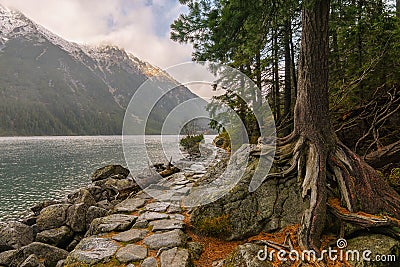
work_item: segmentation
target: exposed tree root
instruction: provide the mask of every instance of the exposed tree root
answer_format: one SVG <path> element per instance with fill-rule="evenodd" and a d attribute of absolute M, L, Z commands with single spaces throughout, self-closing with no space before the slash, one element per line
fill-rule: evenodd
<path fill-rule="evenodd" d="M 302 183 L 302 197 L 309 200 L 309 208 L 304 211 L 301 228 L 299 232 L 299 243 L 304 248 L 319 251 L 321 244 L 321 235 L 324 229 L 328 210 L 340 220 L 364 228 L 389 227 L 399 227 L 400 209 L 400 197 L 396 191 L 387 184 L 385 180 L 381 178 L 377 172 L 338 140 L 335 147 L 330 150 L 320 144 L 316 144 L 302 137 L 292 135 L 278 142 L 278 150 L 276 164 L 286 164 L 286 169 L 281 172 L 269 174 L 266 179 L 298 178 Z M 340 199 L 341 204 L 335 206 L 328 202 L 328 196 Z M 333 184 L 338 190 L 328 190 Z M 343 205 L 346 209 L 337 209 Z"/>

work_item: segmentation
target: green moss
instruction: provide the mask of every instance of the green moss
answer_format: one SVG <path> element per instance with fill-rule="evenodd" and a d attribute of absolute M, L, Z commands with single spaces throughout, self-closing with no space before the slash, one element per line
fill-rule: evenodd
<path fill-rule="evenodd" d="M 393 169 L 392 169 L 388 179 L 389 184 L 394 187 L 400 187 L 400 168 L 395 168 Z"/>
<path fill-rule="evenodd" d="M 231 227 L 229 215 L 221 215 L 223 216 L 214 217 L 210 218 L 210 217 L 203 218 L 201 219 L 194 225 L 197 230 L 202 233 L 206 235 L 217 237 L 222 237 L 227 236 L 229 235 L 231 231 Z"/>

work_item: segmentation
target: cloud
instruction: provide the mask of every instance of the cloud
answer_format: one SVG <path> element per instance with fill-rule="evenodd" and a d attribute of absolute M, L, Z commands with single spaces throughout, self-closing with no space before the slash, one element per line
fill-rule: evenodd
<path fill-rule="evenodd" d="M 169 40 L 169 25 L 186 9 L 175 0 L 159 0 L 155 1 L 145 0 L 58 0 L 0 0 L 0 4 L 19 10 L 31 19 L 47 28 L 51 31 L 70 41 L 88 44 L 98 44 L 103 43 L 114 44 L 125 49 L 141 59 L 163 68 L 190 60 L 192 49 L 190 45 L 182 45 Z"/>

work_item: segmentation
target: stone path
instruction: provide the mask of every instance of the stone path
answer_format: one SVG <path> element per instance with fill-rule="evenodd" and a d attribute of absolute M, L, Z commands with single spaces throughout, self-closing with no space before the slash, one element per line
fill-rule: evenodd
<path fill-rule="evenodd" d="M 198 161 L 183 160 L 178 163 L 182 171 L 162 180 L 157 184 L 149 187 L 117 205 L 111 215 L 96 219 L 92 222 L 86 236 L 70 254 L 65 261 L 65 265 L 75 266 L 79 264 L 86 264 L 93 265 L 99 263 L 111 263 L 115 266 L 121 265 L 131 267 L 135 266 L 148 267 L 182 267 L 189 266 L 191 261 L 191 252 L 188 248 L 192 247 L 185 232 L 185 208 L 181 206 L 183 197 L 188 194 L 196 181 L 206 173 L 206 166 L 217 164 L 221 157 L 226 156 L 225 152 L 218 149 L 215 155 L 211 161 L 205 159 Z"/>

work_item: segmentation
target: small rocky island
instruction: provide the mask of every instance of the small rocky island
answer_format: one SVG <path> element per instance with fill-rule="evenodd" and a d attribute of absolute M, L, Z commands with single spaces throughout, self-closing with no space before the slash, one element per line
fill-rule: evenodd
<path fill-rule="evenodd" d="M 248 145 L 231 156 L 223 149 L 213 147 L 214 157 L 210 160 L 203 156 L 190 157 L 180 160 L 170 172 L 171 166 L 156 165 L 147 175 L 150 181 L 153 172 L 168 174 L 157 183 L 153 183 L 143 190 L 137 184 L 128 170 L 120 165 L 109 165 L 95 171 L 91 177 L 91 184 L 68 195 L 65 199 L 57 201 L 45 201 L 31 208 L 32 215 L 18 222 L 0 223 L 0 266 L 18 267 L 69 266 L 136 266 L 147 267 L 224 266 L 276 266 L 270 261 L 262 261 L 256 256 L 267 246 L 284 249 L 296 247 L 296 237 L 295 232 L 301 222 L 302 205 L 304 205 L 297 183 L 291 180 L 285 183 L 277 183 L 272 180 L 265 182 L 259 189 L 252 193 L 247 190 L 252 174 L 260 155 L 252 152 L 243 176 L 238 183 L 225 197 L 203 206 L 188 209 L 182 203 L 182 197 L 188 194 L 192 188 L 208 182 L 225 171 L 228 160 L 240 160 L 241 153 L 258 150 L 254 145 Z M 349 239 L 346 249 L 356 250 L 369 249 L 375 254 L 399 256 L 400 242 L 393 238 L 378 233 L 358 234 L 357 229 L 346 229 Z M 397 265 L 379 265 L 372 262 L 348 262 L 349 266 L 399 266 Z M 316 265 L 306 262 L 287 262 L 278 266 L 314 266 Z M 173 194 L 169 193 L 166 188 L 173 188 Z M 157 191 L 157 200 L 151 196 Z"/>

